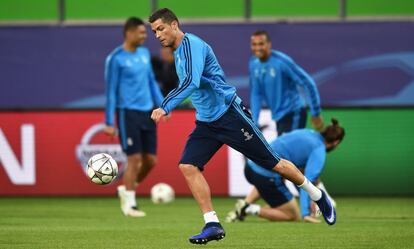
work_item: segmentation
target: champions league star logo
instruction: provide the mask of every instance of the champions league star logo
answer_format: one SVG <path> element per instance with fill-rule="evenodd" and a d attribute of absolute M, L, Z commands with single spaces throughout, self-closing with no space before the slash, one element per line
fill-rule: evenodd
<path fill-rule="evenodd" d="M 96 154 L 101 153 L 105 153 L 111 155 L 116 162 L 117 162 L 120 167 L 117 179 L 119 179 L 126 167 L 127 159 L 126 155 L 123 152 L 121 147 L 118 143 L 110 144 L 90 144 L 93 137 L 103 131 L 105 124 L 95 124 L 86 131 L 81 140 L 81 143 L 77 146 L 76 151 L 76 155 L 84 172 L 86 172 L 87 163 L 90 157 Z"/>

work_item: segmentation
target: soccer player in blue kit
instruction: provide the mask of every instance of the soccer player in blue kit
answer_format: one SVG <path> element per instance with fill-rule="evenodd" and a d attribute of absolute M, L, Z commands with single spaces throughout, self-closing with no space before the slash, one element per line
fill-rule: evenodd
<path fill-rule="evenodd" d="M 266 103 L 272 114 L 272 119 L 276 121 L 276 128 L 279 136 L 286 132 L 306 127 L 307 113 L 304 101 L 300 93 L 298 88 L 301 87 L 306 95 L 310 105 L 310 109 L 312 117 L 311 121 L 316 130 L 321 130 L 323 127 L 323 122 L 321 116 L 320 98 L 318 90 L 314 81 L 309 75 L 287 55 L 279 51 L 273 50 L 270 38 L 266 31 L 255 31 L 251 37 L 251 48 L 253 55 L 249 62 L 250 100 L 250 106 L 254 122 L 258 124 L 259 116 L 263 101 Z"/>
<path fill-rule="evenodd" d="M 213 208 L 209 186 L 202 173 L 204 166 L 224 143 L 237 150 L 256 163 L 269 170 L 273 170 L 308 192 L 312 200 L 316 201 L 326 219 L 329 224 L 334 224 L 336 220 L 336 211 L 322 190 L 317 188 L 290 162 L 281 158 L 272 150 L 260 131 L 251 118 L 250 114 L 236 94 L 235 88 L 226 83 L 223 72 L 211 47 L 200 38 L 192 34 L 181 31 L 178 19 L 171 10 L 165 8 L 155 11 L 149 18 L 151 28 L 161 45 L 173 48 L 177 74 L 180 82 L 178 87 L 170 92 L 165 98 L 160 108 L 153 110 L 151 117 L 156 123 L 164 116 L 169 114 L 178 104 L 189 96 L 196 110 L 196 126 L 190 135 L 179 163 L 179 167 L 204 217 L 205 225 L 200 233 L 189 238 L 190 242 L 196 244 L 204 244 L 212 240 L 220 240 L 226 235 Z"/>
<path fill-rule="evenodd" d="M 319 177 L 325 165 L 326 154 L 336 148 L 341 142 L 345 135 L 345 129 L 341 127 L 336 119 L 332 119 L 332 124 L 328 125 L 321 133 L 310 129 L 298 129 L 288 133 L 276 139 L 270 144 L 273 150 L 278 152 L 280 156 L 294 163 L 297 167 L 303 171 L 306 178 L 315 184 Z M 246 215 L 257 215 L 263 218 L 274 221 L 282 221 L 297 220 L 301 218 L 296 211 L 297 204 L 283 182 L 279 174 L 264 169 L 250 160 L 248 160 L 245 169 L 245 175 L 247 180 L 256 187 L 261 196 L 271 207 L 262 207 L 257 204 L 251 204 L 256 201 L 250 194 L 243 200 L 238 200 L 235 206 L 235 210 L 229 213 L 226 221 L 234 221 L 238 220 L 243 221 Z M 311 201 L 307 192 L 300 189 L 300 202 L 302 219 L 307 222 L 316 223 L 320 221 L 311 216 Z"/>
<path fill-rule="evenodd" d="M 156 144 L 157 140 L 156 131 L 156 125 L 150 116 L 153 109 L 161 105 L 163 97 L 157 82 L 156 82 L 150 61 L 150 54 L 148 49 L 142 46 L 147 37 L 146 30 L 144 23 L 140 18 L 132 17 L 125 22 L 123 31 L 124 35 L 124 43 L 120 46 L 114 49 L 112 53 L 107 57 L 105 67 L 106 94 L 107 98 L 106 105 L 106 125 L 104 132 L 111 136 L 115 136 L 117 132 L 115 125 L 115 111 L 117 114 L 117 123 L 119 130 L 119 136 L 123 151 L 127 154 L 127 166 L 123 177 L 124 185 L 118 186 L 118 192 L 121 202 L 121 209 L 125 216 L 140 217 L 145 216 L 144 212 L 138 208 L 135 197 L 135 191 L 138 184 L 143 181 L 154 166 L 156 162 Z"/>
<path fill-rule="evenodd" d="M 300 93 L 299 88 L 303 89 L 309 103 L 312 118 L 311 119 L 314 128 L 320 131 L 323 127 L 323 121 L 321 117 L 321 110 L 319 93 L 315 83 L 311 76 L 292 59 L 287 55 L 279 51 L 272 49 L 272 42 L 268 33 L 263 30 L 258 30 L 252 34 L 250 40 L 251 50 L 253 55 L 249 62 L 250 100 L 250 106 L 254 122 L 258 125 L 260 110 L 264 102 L 270 110 L 272 117 L 276 124 L 277 134 L 279 136 L 296 129 L 302 129 L 306 127 L 307 117 L 307 112 L 304 100 Z M 253 188 L 249 194 L 251 198 L 258 198 L 257 190 Z M 322 182 L 319 182 L 321 188 L 325 190 Z"/>

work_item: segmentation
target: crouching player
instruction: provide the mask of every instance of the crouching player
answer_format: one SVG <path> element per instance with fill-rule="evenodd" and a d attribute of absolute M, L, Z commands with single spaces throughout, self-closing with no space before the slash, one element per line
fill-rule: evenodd
<path fill-rule="evenodd" d="M 243 200 L 238 200 L 233 211 L 228 214 L 226 220 L 230 222 L 238 220 L 243 221 L 247 215 L 255 215 L 273 221 L 294 221 L 302 219 L 307 222 L 318 223 L 320 221 L 311 216 L 311 200 L 308 194 L 304 191 L 300 190 L 300 195 L 301 217 L 295 200 L 283 182 L 282 177 L 275 172 L 269 171 L 248 160 L 245 168 L 245 172 L 246 179 L 257 189 L 252 192 Z M 345 134 L 344 128 L 340 126 L 336 119 L 332 119 L 332 123 L 321 132 L 316 132 L 310 129 L 301 129 L 285 134 L 274 141 L 270 144 L 273 150 L 278 151 L 280 156 L 294 163 L 299 169 L 303 170 L 305 177 L 315 184 L 323 170 L 325 162 L 326 154 L 336 148 L 341 142 Z M 260 195 L 270 207 L 263 207 L 254 203 Z"/>
<path fill-rule="evenodd" d="M 296 200 L 289 191 L 284 183 L 282 178 L 278 173 L 265 170 L 263 170 L 256 164 L 250 160 L 248 160 L 245 167 L 244 172 L 245 176 L 249 183 L 256 187 L 252 190 L 258 194 L 254 195 L 249 194 L 244 200 L 240 199 L 236 202 L 235 209 L 229 213 L 225 222 L 244 221 L 246 215 L 255 215 L 273 221 L 299 221 L 301 218 L 299 208 Z M 257 204 L 252 204 L 258 199 L 253 196 L 260 195 L 268 205 L 263 207 Z"/>

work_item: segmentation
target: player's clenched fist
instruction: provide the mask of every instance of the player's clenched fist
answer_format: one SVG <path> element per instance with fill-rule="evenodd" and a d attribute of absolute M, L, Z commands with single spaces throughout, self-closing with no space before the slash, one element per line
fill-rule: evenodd
<path fill-rule="evenodd" d="M 166 113 L 163 109 L 159 108 L 158 108 L 154 110 L 153 111 L 151 115 L 151 117 L 157 124 L 161 118 L 166 115 Z"/>

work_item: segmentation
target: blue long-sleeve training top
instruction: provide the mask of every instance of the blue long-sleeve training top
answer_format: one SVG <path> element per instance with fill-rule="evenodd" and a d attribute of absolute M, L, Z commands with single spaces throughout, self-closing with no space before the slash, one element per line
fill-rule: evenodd
<path fill-rule="evenodd" d="M 250 106 L 255 123 L 257 123 L 262 105 L 263 101 L 266 103 L 272 114 L 272 119 L 278 121 L 288 113 L 299 109 L 305 106 L 304 100 L 301 96 L 298 88 L 299 86 L 303 88 L 309 103 L 312 116 L 318 116 L 321 111 L 319 94 L 315 83 L 311 77 L 298 65 L 288 56 L 280 51 L 272 50 L 270 56 L 267 61 L 263 62 L 253 55 L 249 63 L 250 93 Z"/>
<path fill-rule="evenodd" d="M 211 122 L 217 120 L 226 112 L 235 96 L 236 89 L 226 83 L 224 73 L 212 49 L 208 44 L 198 37 L 190 33 L 186 33 L 177 49 L 175 50 L 174 55 L 177 74 L 180 82 L 178 87 L 173 90 L 167 95 L 162 103 L 161 107 L 167 114 L 190 95 L 192 103 L 196 110 L 196 119 L 205 122 Z"/>
<path fill-rule="evenodd" d="M 303 169 L 305 177 L 310 180 L 308 181 L 314 182 L 318 179 L 325 165 L 326 151 L 325 141 L 320 133 L 310 129 L 299 129 L 282 135 L 270 143 L 272 149 L 282 158 L 290 161 L 298 167 L 298 168 Z M 306 216 L 310 215 L 310 198 L 307 192 L 300 188 L 300 203 L 302 216 Z M 249 160 L 248 163 L 254 166 L 255 163 Z M 268 171 L 268 173 L 277 174 L 276 172 Z M 257 164 L 256 167 L 260 167 Z"/>
<path fill-rule="evenodd" d="M 156 106 L 160 106 L 163 100 L 163 97 L 158 84 L 155 79 L 150 60 L 150 53 L 148 49 L 144 47 L 138 47 L 135 52 L 126 51 L 122 46 L 118 46 L 106 59 L 105 68 L 106 96 L 106 125 L 114 125 L 115 108 L 122 108 L 141 111 L 150 111 Z"/>

